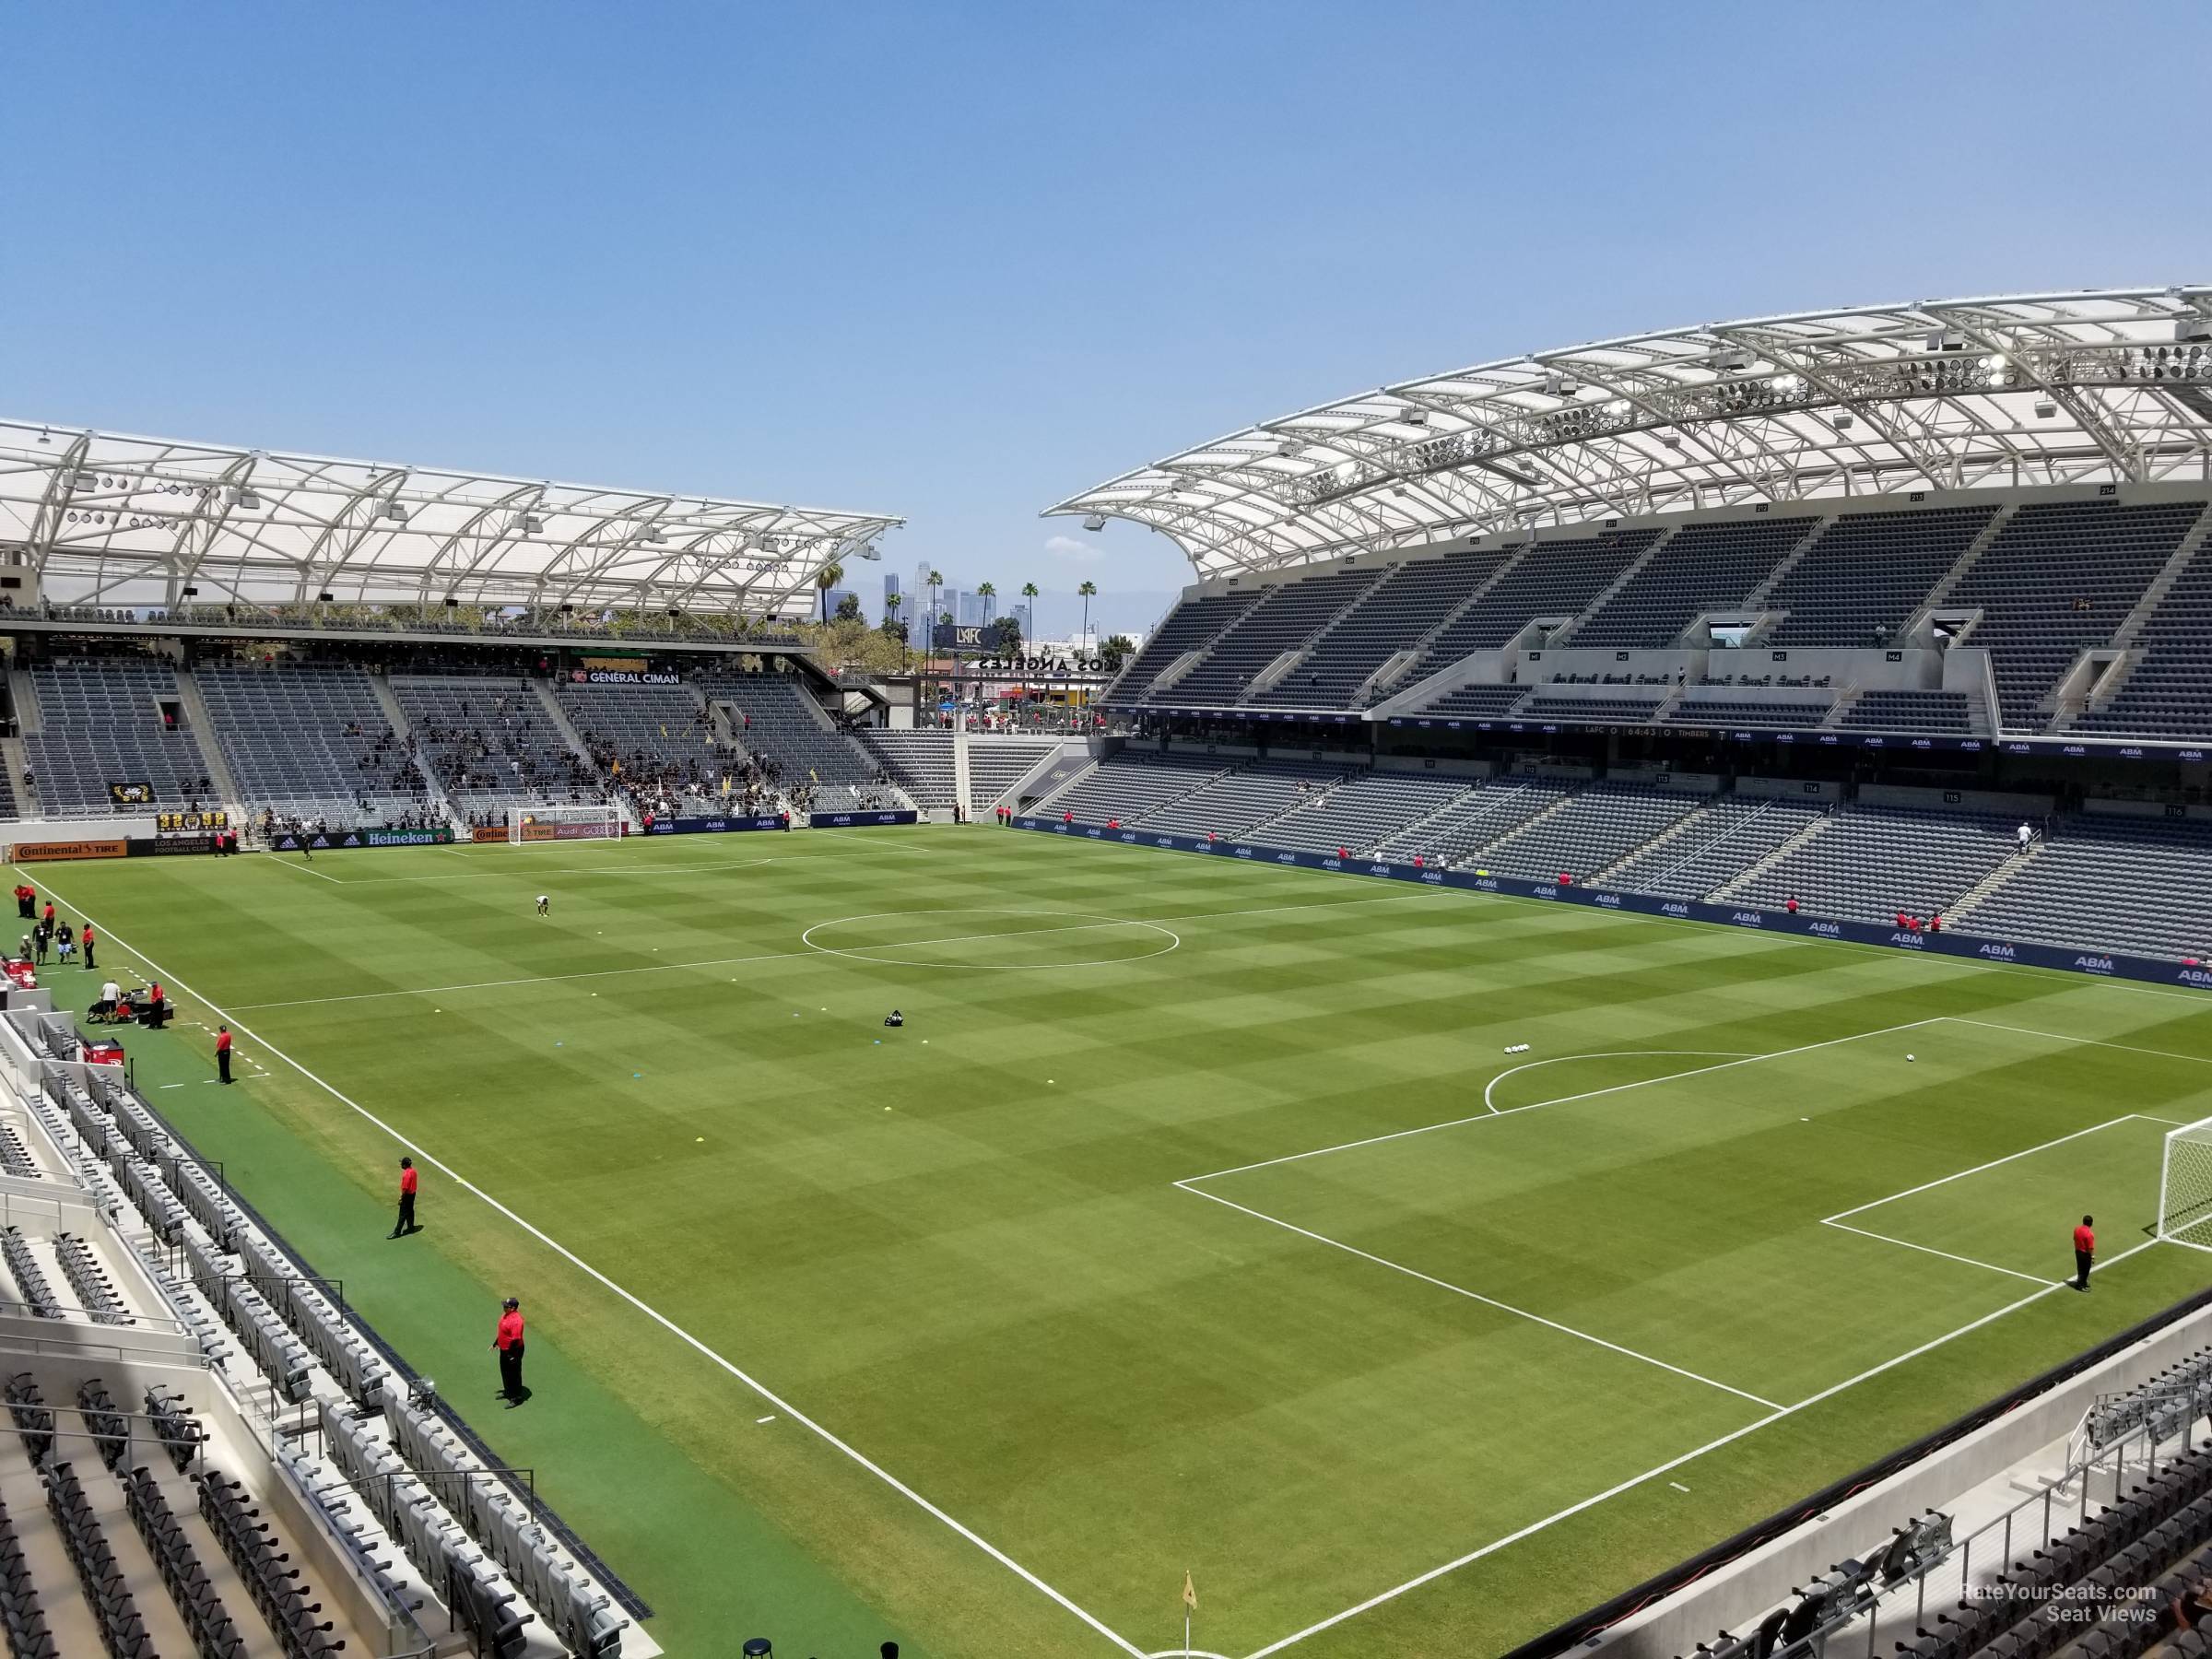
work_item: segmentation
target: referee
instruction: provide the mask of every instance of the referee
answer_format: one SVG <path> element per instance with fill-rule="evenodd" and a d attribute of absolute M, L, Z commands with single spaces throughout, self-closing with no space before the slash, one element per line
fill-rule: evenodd
<path fill-rule="evenodd" d="M 2080 1292 L 2088 1292 L 2095 1249 L 2095 1239 L 2092 1216 L 2085 1214 L 2072 1233 L 2077 1274 L 2074 1288 Z"/>

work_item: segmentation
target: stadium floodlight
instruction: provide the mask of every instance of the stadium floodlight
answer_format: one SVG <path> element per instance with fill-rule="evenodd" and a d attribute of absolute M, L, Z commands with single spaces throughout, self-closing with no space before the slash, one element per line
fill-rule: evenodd
<path fill-rule="evenodd" d="M 2175 341 L 2182 343 L 2196 342 L 2201 343 L 2212 342 L 2212 318 L 2198 313 L 2177 318 L 2174 326 Z"/>
<path fill-rule="evenodd" d="M 233 489 L 231 496 L 231 505 L 241 511 L 258 511 L 261 505 L 261 498 L 251 487 L 241 487 Z"/>
<path fill-rule="evenodd" d="M 408 510 L 401 503 L 394 500 L 385 501 L 379 517 L 389 522 L 404 524 L 408 521 Z"/>
<path fill-rule="evenodd" d="M 1103 513 L 1093 513 L 1086 515 L 1081 521 L 1081 527 L 1088 532 L 1100 532 L 1105 528 L 1106 519 Z M 1283 453 L 1287 453 L 1287 445 Z"/>
<path fill-rule="evenodd" d="M 660 545 L 665 542 L 665 533 L 655 524 L 646 526 L 640 537 L 641 542 L 651 545 Z"/>
<path fill-rule="evenodd" d="M 2164 1138 L 2157 1230 L 2158 1239 L 2212 1253 L 2212 1117 L 2170 1130 Z"/>
<path fill-rule="evenodd" d="M 537 514 L 526 512 L 522 515 L 520 522 L 520 530 L 523 535 L 531 535 L 542 534 L 544 530 L 544 521 Z"/>
<path fill-rule="evenodd" d="M 2046 398 L 2038 400 L 2034 406 L 2034 413 L 2038 418 L 2049 420 L 2056 417 L 2057 406 L 2054 401 Z"/>

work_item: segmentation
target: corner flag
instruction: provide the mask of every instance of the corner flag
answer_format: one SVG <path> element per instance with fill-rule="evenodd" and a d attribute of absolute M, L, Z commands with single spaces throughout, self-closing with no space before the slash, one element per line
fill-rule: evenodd
<path fill-rule="evenodd" d="M 1186 1608 L 1195 1610 L 1197 1604 L 1197 1598 L 1191 1572 L 1186 1569 L 1185 1582 L 1182 1594 L 1182 1600 Z"/>

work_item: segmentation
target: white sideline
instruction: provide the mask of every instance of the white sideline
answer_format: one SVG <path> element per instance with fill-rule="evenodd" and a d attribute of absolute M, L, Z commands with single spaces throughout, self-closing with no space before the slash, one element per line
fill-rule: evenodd
<path fill-rule="evenodd" d="M 1332 1238 L 1178 1181 L 1174 1186 L 1288 1231 L 1566 1335 L 1721 1391 L 1777 1412 L 1783 1408 L 1776 1402 L 1493 1298 L 1471 1290 Z"/>
<path fill-rule="evenodd" d="M 1135 1659 L 1147 1659 L 1144 1652 L 997 1547 L 740 1368 L 492 1195 L 258 1034 L 221 1006 L 208 1000 L 102 924 L 100 932 L 119 949 L 131 949 L 179 990 L 192 995 L 211 1011 L 422 1160 L 757 1394 L 764 1400 L 976 1547 Z M 91 912 L 72 902 L 70 908 L 88 917 Z"/>
<path fill-rule="evenodd" d="M 1660 1082 L 1692 1077 L 1763 1061 L 1776 1059 L 1937 1023 L 1947 1017 L 1930 1018 L 1766 1053 L 1751 1055 L 1651 1078 L 1645 1078 L 1517 1107 L 1497 1110 L 1355 1140 L 1183 1178 L 1172 1183 L 1179 1186 L 1323 1156 L 1548 1107 L 1597 1098 Z"/>

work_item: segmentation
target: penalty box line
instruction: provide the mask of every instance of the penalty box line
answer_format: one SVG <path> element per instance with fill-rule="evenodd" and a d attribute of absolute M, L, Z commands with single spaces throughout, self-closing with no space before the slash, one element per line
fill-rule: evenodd
<path fill-rule="evenodd" d="M 1971 1334 L 2034 1303 L 2043 1298 L 2065 1287 L 2069 1281 L 2053 1281 L 2037 1280 L 2037 1288 L 2014 1300 L 1891 1358 L 1792 1404 L 1773 1407 L 1768 1414 L 1641 1473 L 1628 1477 L 1601 1491 L 1539 1519 L 1394 1586 L 1353 1606 L 1267 1645 L 1255 1650 L 1245 1659 L 1268 1659 L 1272 1655 L 1346 1621 L 1390 1602 L 1401 1596 L 1538 1534 L 1562 1522 L 1587 1512 L 1654 1480 L 1663 1477 L 1709 1453 L 1720 1450 L 1765 1428 L 1825 1402 L 1856 1386 L 1920 1358 L 1960 1337 Z M 1799 1049 L 1778 1051 L 1774 1054 L 1753 1056 L 1750 1060 L 1728 1062 L 1726 1066 L 1702 1067 L 1691 1072 L 1668 1074 L 1665 1077 L 1641 1080 L 1637 1082 L 1561 1098 L 1554 1100 L 1536 1102 L 1530 1105 L 1454 1120 L 1449 1122 L 1342 1144 L 1285 1158 L 1240 1166 L 1231 1170 L 1216 1172 L 1216 1175 L 1232 1174 L 1313 1157 L 1323 1156 L 1330 1153 L 1401 1138 L 1406 1135 L 1426 1133 L 1431 1130 L 1483 1122 L 1488 1117 L 1510 1115 L 1547 1106 L 1620 1092 L 1652 1083 L 1665 1082 L 1711 1070 L 1726 1069 L 1730 1066 L 1750 1063 L 1759 1059 L 1776 1058 L 1785 1054 L 1834 1046 L 1839 1043 L 1858 1041 L 1860 1037 L 1850 1037 L 1810 1045 Z M 1980 1026 L 2010 1031 L 2021 1035 L 2042 1037 L 2053 1041 L 2090 1043 L 2100 1046 L 2119 1047 L 2126 1045 L 2100 1043 L 2097 1040 L 2068 1037 L 2060 1034 L 2044 1032 L 1959 1017 L 1932 1017 L 1927 1018 L 1859 1034 L 1863 1037 L 1872 1037 L 1941 1023 L 1954 1023 Z M 1359 1251 L 1276 1218 L 1202 1190 L 1193 1183 L 1217 1178 L 1214 1176 L 1194 1176 L 1172 1182 L 1174 1186 L 1265 1220 L 1359 1255 L 1367 1256 L 1368 1253 Z M 2101 1272 L 2162 1241 L 2152 1238 L 2108 1258 L 2097 1261 L 2091 1267 L 2092 1274 Z M 1370 1255 L 1368 1259 L 1374 1260 L 1417 1277 L 1426 1278 L 1430 1277 Z M 2168 1057 L 2203 1061 L 2212 1065 L 2212 1061 L 2204 1057 L 2175 1054 Z M 2151 1122 L 2163 1122 L 2163 1120 L 2138 1113 L 2130 1113 L 2125 1117 L 2143 1117 Z M 1849 1216 L 1871 1206 L 1863 1206 L 1856 1209 L 1839 1212 L 1839 1216 Z M 2077 1134 L 2093 1133 L 2096 1128 L 2109 1127 L 2108 1124 L 2097 1125 L 2092 1129 L 2082 1131 Z M 1443 1286 L 1463 1295 L 1469 1294 L 1456 1287 Z M 1839 1225 L 1833 1218 L 1823 1218 L 1829 1225 Z M 1653 1361 L 1669 1370 L 1677 1369 L 1659 1361 Z M 1891 1240 L 1886 1241 L 1902 1244 L 1907 1241 Z M 1992 1265 L 1975 1263 L 1971 1265 L 1987 1266 Z M 2070 1135 L 2060 1139 L 2072 1139 L 2076 1136 Z M 1995 1269 L 2000 1272 L 2011 1272 L 2006 1269 Z M 1888 1200 L 1876 1200 L 1876 1205 Z M 2009 1159 L 1999 1159 L 1993 1162 L 2004 1162 Z M 1863 1230 L 1846 1228 L 1845 1230 Z M 2157 1051 L 2142 1051 L 2149 1053 Z M 1726 1388 L 1726 1384 L 1715 1384 Z"/>
<path fill-rule="evenodd" d="M 1264 1659 L 1546 1530 L 1658 1478 L 1787 1418 L 1792 1417 L 2013 1313 L 2066 1287 L 2063 1281 L 2041 1286 L 2011 1302 L 1791 1405 L 1786 1406 L 1581 1500 L 1479 1547 L 1251 1653 L 1245 1659 Z M 2100 1272 L 2161 1242 L 2154 1238 L 2094 1265 L 2092 1272 Z"/>
<path fill-rule="evenodd" d="M 1146 1653 L 1014 1559 L 738 1366 L 412 1139 L 255 1032 L 223 1007 L 194 991 L 186 982 L 130 946 L 104 924 L 100 931 L 120 949 L 130 949 L 171 982 L 260 1044 L 262 1048 L 571 1265 L 913 1504 L 1021 1579 L 1133 1659 L 1145 1659 Z M 71 904 L 82 915 L 90 915 L 82 906 Z"/>

